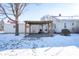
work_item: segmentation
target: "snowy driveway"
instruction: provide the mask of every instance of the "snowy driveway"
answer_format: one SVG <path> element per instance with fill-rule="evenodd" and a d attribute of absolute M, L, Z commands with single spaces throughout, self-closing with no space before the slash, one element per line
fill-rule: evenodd
<path fill-rule="evenodd" d="M 15 56 L 19 55 L 24 56 L 32 56 L 30 55 L 37 56 L 59 56 L 59 55 L 63 56 L 63 55 L 67 56 L 71 56 L 76 55 L 77 56 L 78 55 L 79 57 L 79 34 L 71 34 L 71 36 L 62 36 L 58 34 L 57 34 L 52 37 L 39 37 L 41 38 L 30 37 L 32 38 L 28 37 L 24 38 L 24 35 L 22 34 L 19 36 L 14 36 L 14 34 L 0 34 L 0 56 Z"/>

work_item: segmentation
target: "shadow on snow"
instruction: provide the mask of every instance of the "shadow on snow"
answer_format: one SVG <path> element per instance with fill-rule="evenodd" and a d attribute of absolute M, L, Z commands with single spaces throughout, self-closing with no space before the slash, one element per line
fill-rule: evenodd
<path fill-rule="evenodd" d="M 33 49 L 38 48 L 51 47 L 60 47 L 73 46 L 79 47 L 79 37 L 77 36 L 76 38 L 76 34 L 73 38 L 73 35 L 69 36 L 53 35 L 55 36 L 51 37 L 28 37 L 18 40 L 19 39 L 11 40 L 6 41 L 8 42 L 1 40 L 0 41 L 0 51 L 8 50 L 13 49 Z"/>

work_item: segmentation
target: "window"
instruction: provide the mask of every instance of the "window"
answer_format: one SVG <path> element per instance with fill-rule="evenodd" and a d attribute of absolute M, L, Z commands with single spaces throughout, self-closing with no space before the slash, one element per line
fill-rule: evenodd
<path fill-rule="evenodd" d="M 13 28 L 16 28 L 15 24 L 14 26 L 13 24 Z"/>
<path fill-rule="evenodd" d="M 54 28 L 56 29 L 56 24 L 54 24 Z"/>
<path fill-rule="evenodd" d="M 74 23 L 71 24 L 74 25 Z"/>
<path fill-rule="evenodd" d="M 64 28 L 66 28 L 66 23 L 64 23 Z"/>

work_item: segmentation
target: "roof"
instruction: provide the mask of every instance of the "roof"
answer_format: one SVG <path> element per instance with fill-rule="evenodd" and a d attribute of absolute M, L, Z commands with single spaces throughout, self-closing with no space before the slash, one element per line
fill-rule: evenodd
<path fill-rule="evenodd" d="M 51 16 L 54 18 L 58 20 L 79 20 L 79 16 Z"/>

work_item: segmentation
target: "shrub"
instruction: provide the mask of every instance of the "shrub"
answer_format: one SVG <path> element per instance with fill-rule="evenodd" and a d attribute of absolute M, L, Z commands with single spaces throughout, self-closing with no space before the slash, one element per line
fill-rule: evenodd
<path fill-rule="evenodd" d="M 70 31 L 67 29 L 62 29 L 62 30 L 61 34 L 66 36 L 70 35 Z"/>

